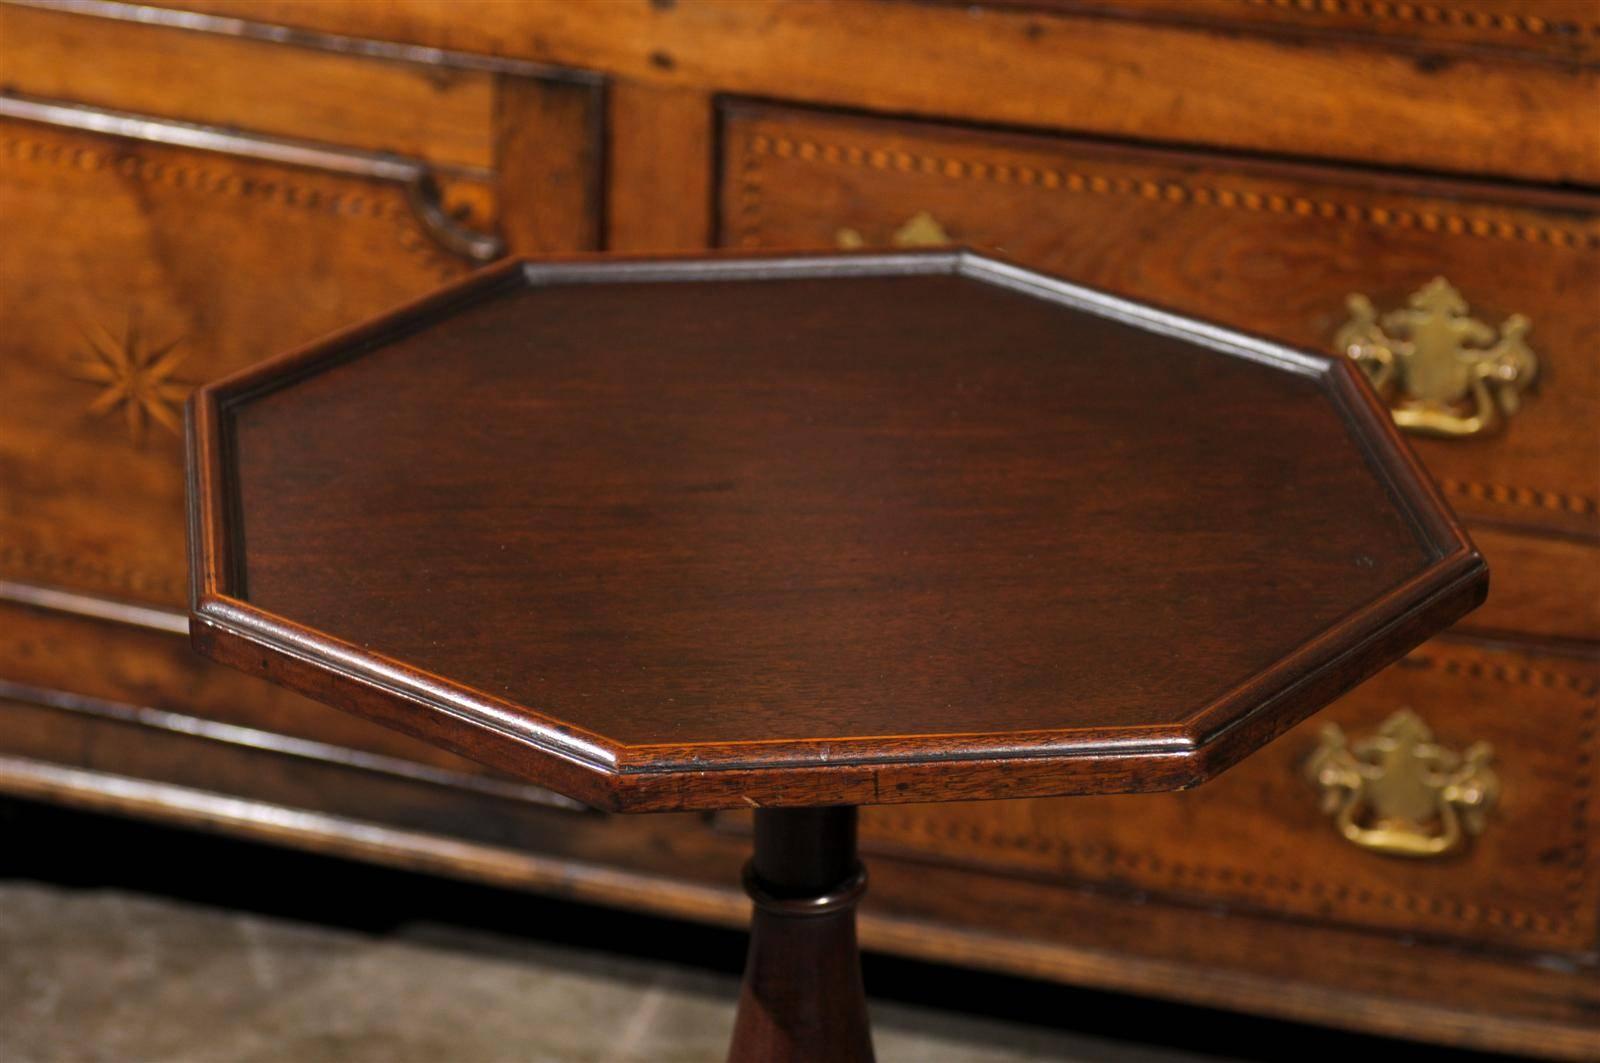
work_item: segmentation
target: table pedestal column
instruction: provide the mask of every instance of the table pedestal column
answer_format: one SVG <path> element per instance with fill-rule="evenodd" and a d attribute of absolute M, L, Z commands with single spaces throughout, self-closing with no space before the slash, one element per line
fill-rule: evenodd
<path fill-rule="evenodd" d="M 856 849 L 857 810 L 852 806 L 809 809 L 760 809 L 755 812 L 755 853 L 745 870 L 745 886 L 754 903 L 751 939 L 729 1059 L 733 1063 L 869 1063 L 873 1056 L 855 927 L 855 905 L 865 890 L 866 876 Z"/>

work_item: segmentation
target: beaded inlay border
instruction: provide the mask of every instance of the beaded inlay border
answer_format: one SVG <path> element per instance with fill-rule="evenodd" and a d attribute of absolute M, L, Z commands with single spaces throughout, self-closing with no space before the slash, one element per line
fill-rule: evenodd
<path fill-rule="evenodd" d="M 1566 848 L 1567 873 L 1562 886 L 1563 913 L 1559 916 L 1473 902 L 1459 897 L 1356 887 L 1224 865 L 1212 866 L 1168 860 L 1149 852 L 1133 852 L 1106 845 L 1084 844 L 1042 835 L 993 831 L 976 824 L 940 823 L 893 806 L 872 810 L 873 823 L 893 832 L 887 843 L 906 843 L 901 839 L 960 842 L 1064 857 L 1128 871 L 1142 871 L 1166 878 L 1172 889 L 1199 888 L 1207 881 L 1264 896 L 1289 895 L 1484 924 L 1507 929 L 1559 934 L 1573 930 L 1584 907 L 1591 870 L 1589 820 L 1600 740 L 1600 683 L 1590 677 L 1545 669 L 1489 663 L 1459 650 L 1439 657 L 1434 646 L 1407 656 L 1403 666 L 1486 680 L 1570 693 L 1581 707 L 1573 772 L 1574 797 L 1567 828 L 1572 836 Z"/>
<path fill-rule="evenodd" d="M 422 259 L 440 279 L 454 278 L 470 267 L 437 247 L 419 223 L 398 186 L 392 197 L 335 192 L 286 180 L 261 180 L 196 164 L 178 165 L 143 157 L 141 150 L 166 149 L 164 145 L 141 146 L 140 150 L 105 151 L 62 143 L 52 143 L 34 136 L 0 135 L 0 157 L 13 161 L 93 172 L 111 170 L 122 178 L 192 192 L 254 200 L 286 208 L 321 213 L 333 217 L 372 220 L 394 224 L 401 248 Z M 239 159 L 240 164 L 272 165 L 255 160 Z"/>
<path fill-rule="evenodd" d="M 1580 225 L 1522 224 L 1458 213 L 1365 205 L 1328 198 L 1235 190 L 1215 185 L 1186 184 L 1172 179 L 1154 179 L 1086 173 L 1048 165 L 1009 164 L 884 148 L 871 148 L 755 131 L 747 140 L 748 154 L 821 163 L 1032 187 L 1078 194 L 1124 196 L 1247 211 L 1362 222 L 1377 227 L 1415 228 L 1435 232 L 1573 248 L 1600 249 L 1600 232 Z M 745 211 L 741 202 L 741 220 L 759 220 L 759 202 L 754 212 Z M 740 191 L 744 200 L 762 193 L 758 186 Z M 741 239 L 760 235 L 748 227 L 740 229 Z"/>
<path fill-rule="evenodd" d="M 1600 23 L 1552 21 L 1530 13 L 1527 0 L 1520 11 L 1494 12 L 1396 0 L 1238 0 L 1246 6 L 1267 7 L 1309 15 L 1347 15 L 1391 21 L 1454 26 L 1511 33 L 1542 35 L 1565 35 L 1575 30 L 1581 33 L 1600 36 Z"/>
<path fill-rule="evenodd" d="M 1462 481 L 1446 479 L 1439 484 L 1447 494 L 1495 504 L 1540 508 L 1582 517 L 1594 516 L 1600 509 L 1600 501 L 1580 495 L 1499 484 Z"/>
<path fill-rule="evenodd" d="M 105 562 L 69 554 L 63 555 L 22 547 L 13 543 L 0 543 L 0 579 L 7 571 L 26 572 L 49 581 L 85 581 L 96 591 L 134 595 L 141 599 L 154 598 L 167 607 L 182 606 L 187 586 L 172 577 L 154 573 L 141 568 Z"/>

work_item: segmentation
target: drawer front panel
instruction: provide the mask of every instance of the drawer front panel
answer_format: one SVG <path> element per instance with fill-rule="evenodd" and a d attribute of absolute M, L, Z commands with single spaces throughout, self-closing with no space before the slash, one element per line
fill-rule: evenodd
<path fill-rule="evenodd" d="M 181 407 L 191 387 L 414 297 L 471 268 L 469 262 L 443 251 L 416 216 L 400 183 L 8 120 L 0 123 L 0 227 L 0 316 L 8 323 L 0 347 L 0 393 L 8 396 L 0 436 L 0 578 L 178 610 L 185 602 Z M 480 227 L 492 219 L 493 195 L 485 185 L 453 184 L 455 205 Z"/>
<path fill-rule="evenodd" d="M 113 5 L 84 5 L 69 9 L 0 4 L 0 38 L 11 44 L 4 57 L 4 90 L 12 99 L 50 102 L 189 125 L 212 132 L 239 130 L 299 147 L 330 148 L 414 164 L 441 179 L 493 185 L 498 193 L 493 226 L 509 251 L 532 254 L 592 249 L 600 240 L 602 82 L 592 74 L 369 42 L 263 37 L 234 20 L 199 20 Z"/>
<path fill-rule="evenodd" d="M 419 63 L 380 62 L 358 55 L 48 9 L 0 5 L 0 39 L 7 40 L 3 71 L 7 90 L 18 95 L 68 100 L 103 109 L 132 112 L 202 124 L 246 128 L 259 134 L 295 138 L 422 158 L 436 164 L 488 169 L 494 166 L 495 76 L 487 71 L 440 68 Z"/>
<path fill-rule="evenodd" d="M 1600 642 L 1600 546 L 1576 539 L 1536 537 L 1491 526 L 1479 526 L 1471 532 L 1477 546 L 1491 562 L 1491 587 L 1487 603 L 1457 627 L 1491 636 L 1529 636 L 1551 640 L 1571 639 L 1589 643 Z"/>
<path fill-rule="evenodd" d="M 1445 276 L 1491 333 L 1513 314 L 1525 314 L 1540 365 L 1535 387 L 1493 433 L 1461 439 L 1417 439 L 1417 447 L 1463 514 L 1500 525 L 1596 540 L 1600 535 L 1600 307 L 1600 197 L 1524 193 L 1480 184 L 1391 178 L 1337 168 L 1271 164 L 1198 153 L 1140 151 L 1051 137 L 993 134 L 937 125 L 824 114 L 737 103 L 724 110 L 720 240 L 744 248 L 861 246 L 961 242 L 1077 280 L 1307 347 L 1329 350 L 1352 315 L 1347 298 L 1363 293 L 1379 315 L 1399 309 L 1433 277 Z M 1472 332 L 1463 320 L 1446 326 Z"/>
<path fill-rule="evenodd" d="M 995 872 L 1418 934 L 1578 953 L 1596 944 L 1595 898 L 1600 895 L 1600 859 L 1592 812 L 1596 802 L 1597 682 L 1596 664 L 1435 641 L 1211 783 L 1180 794 L 863 809 L 863 836 L 867 848 L 980 867 Z M 1431 858 L 1398 856 L 1362 848 L 1343 835 L 1305 771 L 1328 723 L 1336 723 L 1354 746 L 1407 707 L 1432 726 L 1438 746 L 1459 753 L 1486 742 L 1498 794 L 1477 835 L 1468 826 L 1451 852 Z M 1438 838 L 1444 828 L 1430 822 L 1419 833 Z"/>

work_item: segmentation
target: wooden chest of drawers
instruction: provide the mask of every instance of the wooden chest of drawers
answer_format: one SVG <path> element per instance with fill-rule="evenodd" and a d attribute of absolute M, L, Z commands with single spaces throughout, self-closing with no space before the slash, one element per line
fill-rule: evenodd
<path fill-rule="evenodd" d="M 990 6 L 898 3 L 361 4 L 218 1 L 149 7 L 97 2 L 0 5 L 0 633 L 0 789 L 686 917 L 738 923 L 745 903 L 729 886 L 745 848 L 740 816 L 611 818 L 199 660 L 186 647 L 178 408 L 192 386 L 410 298 L 505 252 L 970 244 L 1080 281 L 1295 343 L 1358 355 L 1420 434 L 1416 444 L 1492 563 L 1490 602 L 1461 625 L 1210 786 L 1160 798 L 892 807 L 863 814 L 875 879 L 862 930 L 870 947 L 1436 1041 L 1578 1058 L 1600 1057 L 1600 656 L 1600 5 L 1589 0 L 1282 3 L 1271 0 L 1023 0 Z"/>

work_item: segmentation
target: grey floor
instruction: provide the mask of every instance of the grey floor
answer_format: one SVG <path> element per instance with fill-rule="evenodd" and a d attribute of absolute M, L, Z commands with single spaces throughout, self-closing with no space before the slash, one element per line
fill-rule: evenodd
<path fill-rule="evenodd" d="M 489 1063 L 493 1061 L 697 1061 L 722 1059 L 732 1020 L 735 979 L 700 969 L 421 923 L 379 935 L 130 892 L 13 880 L 0 883 L 0 1059 L 3 1063 L 189 1061 L 329 1063 Z M 1018 1063 L 1049 1060 L 1118 1063 L 1176 1063 L 1201 1057 L 884 1002 L 873 1002 L 876 1042 L 882 1063 Z"/>

